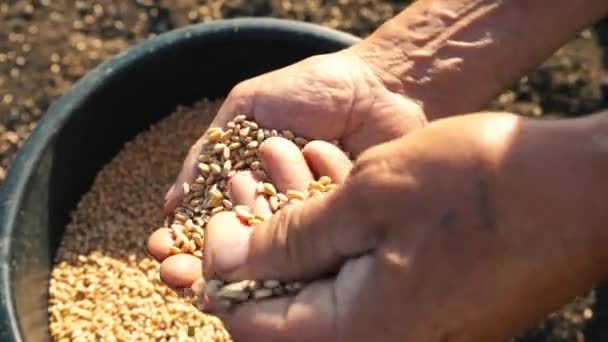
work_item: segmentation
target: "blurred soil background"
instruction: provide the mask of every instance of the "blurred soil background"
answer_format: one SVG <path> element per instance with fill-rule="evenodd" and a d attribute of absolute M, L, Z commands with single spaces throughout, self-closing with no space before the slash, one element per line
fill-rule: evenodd
<path fill-rule="evenodd" d="M 194 23 L 245 16 L 266 16 L 295 19 L 315 23 L 342 30 L 364 37 L 386 20 L 404 8 L 411 1 L 365 0 L 98 0 L 69 1 L 65 0 L 0 0 L 0 185 L 18 148 L 51 103 L 65 92 L 88 71 L 111 56 L 122 51 L 131 45 L 171 29 Z M 608 21 L 604 21 L 582 32 L 529 75 L 523 78 L 489 104 L 489 108 L 512 111 L 523 115 L 544 118 L 584 115 L 608 107 Z M 560 311 L 554 313 L 538 327 L 514 339 L 518 342 L 527 341 L 608 341 L 608 317 L 604 318 L 607 306 L 600 291 L 577 299 Z"/>

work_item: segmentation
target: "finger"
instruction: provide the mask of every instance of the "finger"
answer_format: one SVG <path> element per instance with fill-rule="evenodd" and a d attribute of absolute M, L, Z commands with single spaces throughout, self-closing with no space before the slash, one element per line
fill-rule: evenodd
<path fill-rule="evenodd" d="M 160 270 L 160 277 L 162 281 L 170 287 L 175 288 L 188 288 L 198 279 L 202 277 L 202 262 L 199 258 L 189 254 L 177 254 L 167 258 L 161 263 Z"/>
<path fill-rule="evenodd" d="M 245 258 L 248 250 L 247 243 L 252 228 L 244 225 L 236 216 L 233 212 L 221 212 L 211 217 L 206 227 L 206 237 L 204 241 L 203 258 L 203 265 L 205 272 L 205 279 L 215 278 L 217 266 L 221 272 L 233 269 Z M 218 254 L 220 256 L 219 265 L 215 259 Z M 221 243 L 213 243 L 213 241 L 220 241 Z"/>
<path fill-rule="evenodd" d="M 228 192 L 232 201 L 233 205 L 243 205 L 252 209 L 254 213 L 259 215 L 266 219 L 268 219 L 272 214 L 268 201 L 261 195 L 257 195 L 257 185 L 259 180 L 254 177 L 251 172 L 248 171 L 244 172 L 239 172 L 228 181 Z"/>
<path fill-rule="evenodd" d="M 237 115 L 243 114 L 250 118 L 252 110 L 253 91 L 255 88 L 255 80 L 249 80 L 241 83 L 234 87 L 224 101 L 217 114 L 211 122 L 208 128 L 222 128 Z M 204 135 L 198 139 L 190 149 L 183 163 L 175 182 L 165 195 L 163 208 L 166 214 L 170 215 L 181 202 L 184 196 L 182 183 L 192 184 L 198 175 L 198 171 L 196 167 L 197 162 L 197 158 L 201 151 L 201 149 L 208 141 Z"/>
<path fill-rule="evenodd" d="M 210 222 L 207 229 L 221 230 L 221 234 L 215 235 L 207 239 L 208 248 L 214 252 L 210 266 L 218 277 L 228 280 L 245 279 L 274 279 L 287 281 L 296 280 L 316 279 L 335 272 L 347 258 L 364 253 L 375 248 L 381 240 L 385 227 L 384 216 L 371 210 L 376 204 L 369 201 L 365 187 L 355 181 L 326 195 L 309 199 L 302 203 L 285 207 L 266 221 L 258 226 L 249 234 L 239 234 L 238 224 Z"/>
<path fill-rule="evenodd" d="M 303 155 L 299 148 L 292 142 L 284 138 L 276 137 L 272 137 L 264 141 L 259 148 L 259 155 L 267 170 L 272 181 L 280 192 L 285 192 L 289 190 L 306 191 L 311 180 L 313 180 L 313 176 Z"/>
<path fill-rule="evenodd" d="M 232 311 L 219 310 L 210 312 L 220 318 L 235 341 L 248 341 L 252 342 L 263 341 L 290 341 L 296 339 L 300 341 L 337 341 L 336 323 L 336 308 L 333 281 L 325 280 L 312 283 L 306 287 L 295 297 L 287 297 L 275 298 L 241 304 Z M 211 300 L 210 306 L 222 307 Z"/>
<path fill-rule="evenodd" d="M 174 241 L 171 235 L 171 229 L 167 228 L 160 228 L 151 234 L 148 240 L 147 247 L 149 253 L 160 262 L 170 256 L 170 249 L 173 245 Z"/>
<path fill-rule="evenodd" d="M 321 176 L 330 176 L 334 182 L 338 184 L 342 184 L 352 168 L 353 163 L 352 162 L 345 153 L 336 146 L 328 142 L 318 140 L 309 142 L 303 149 L 302 152 L 310 168 L 317 178 Z"/>

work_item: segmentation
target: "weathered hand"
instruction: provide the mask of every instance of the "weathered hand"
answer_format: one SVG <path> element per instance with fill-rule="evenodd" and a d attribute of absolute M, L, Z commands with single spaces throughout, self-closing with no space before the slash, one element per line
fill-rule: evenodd
<path fill-rule="evenodd" d="M 344 148 L 355 155 L 369 147 L 398 137 L 426 124 L 426 118 L 417 104 L 403 96 L 389 91 L 374 72 L 367 59 L 360 56 L 365 52 L 355 48 L 324 55 L 314 56 L 295 64 L 240 83 L 231 91 L 210 127 L 221 127 L 237 114 L 249 114 L 262 126 L 279 130 L 290 130 L 297 135 L 311 140 L 340 141 Z M 202 137 L 192 148 L 175 183 L 193 182 L 196 172 L 196 157 L 204 140 Z M 182 199 L 182 186 L 174 186 L 165 198 L 165 209 L 169 214 Z"/>
<path fill-rule="evenodd" d="M 584 191 L 600 181 L 605 190 L 607 181 L 599 176 L 597 166 L 588 162 L 598 158 L 599 136 L 590 133 L 583 121 L 538 122 L 507 114 L 474 114 L 437 121 L 404 137 L 369 149 L 360 156 L 340 189 L 324 197 L 311 199 L 302 204 L 287 207 L 251 232 L 231 215 L 217 215 L 208 223 L 208 238 L 205 248 L 206 278 L 214 277 L 227 280 L 266 279 L 311 281 L 297 296 L 246 303 L 229 312 L 217 311 L 236 341 L 498 341 L 513 335 L 588 288 L 604 274 L 605 248 L 597 232 L 604 230 L 608 214 L 602 208 L 606 199 L 603 191 Z"/>
<path fill-rule="evenodd" d="M 362 49 L 356 47 L 331 54 L 314 56 L 287 67 L 240 83 L 230 93 L 210 127 L 222 127 L 237 114 L 248 114 L 262 126 L 279 130 L 290 130 L 297 135 L 312 140 L 337 141 L 354 156 L 373 145 L 394 139 L 415 129 L 423 127 L 427 121 L 417 102 L 388 90 L 369 64 L 368 58 L 362 58 Z M 149 249 L 162 263 L 161 278 L 173 287 L 188 286 L 195 275 L 200 275 L 200 259 L 190 255 L 179 255 L 168 257 L 164 251 L 172 244 L 167 230 L 161 229 L 152 234 L 149 240 Z M 197 175 L 196 160 L 205 137 L 201 137 L 191 148 L 175 184 L 191 183 Z M 164 209 L 170 215 L 183 198 L 182 186 L 173 186 L 166 196 Z M 301 168 L 281 171 L 286 174 L 293 173 L 297 175 L 310 174 L 305 162 Z M 318 142 L 313 145 L 313 154 L 323 156 L 327 145 Z M 240 183 L 248 183 L 240 176 L 233 182 L 238 190 Z M 270 146 L 265 150 L 274 151 L 271 143 Z M 248 175 L 249 183 L 255 181 Z M 335 153 L 330 151 L 330 157 Z"/>

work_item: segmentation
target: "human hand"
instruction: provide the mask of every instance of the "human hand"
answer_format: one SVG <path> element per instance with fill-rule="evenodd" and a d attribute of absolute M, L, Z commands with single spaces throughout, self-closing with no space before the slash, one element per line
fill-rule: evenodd
<path fill-rule="evenodd" d="M 223 127 L 237 114 L 246 113 L 262 126 L 279 130 L 289 130 L 297 135 L 311 140 L 338 141 L 343 148 L 355 156 L 366 148 L 398 137 L 426 124 L 426 119 L 417 102 L 389 90 L 378 75 L 377 58 L 372 66 L 369 58 L 365 57 L 365 49 L 359 45 L 339 52 L 311 57 L 295 64 L 240 83 L 230 93 L 209 127 Z M 191 255 L 167 256 L 164 252 L 171 244 L 171 238 L 165 229 L 159 229 L 150 236 L 148 245 L 151 252 L 161 263 L 161 278 L 172 287 L 187 287 L 192 280 L 201 274 L 200 259 Z M 192 183 L 197 175 L 196 160 L 201 148 L 206 142 L 204 135 L 192 147 L 174 184 Z M 182 201 L 183 191 L 181 186 L 173 186 L 165 197 L 164 210 L 169 216 Z M 245 182 L 240 177 L 233 183 L 240 184 L 254 181 L 249 174 Z M 310 173 L 304 162 L 301 172 L 294 169 L 295 174 Z M 316 151 L 313 143 L 313 154 L 323 155 L 325 150 Z M 272 145 L 267 150 L 274 151 Z"/>
<path fill-rule="evenodd" d="M 506 339 L 532 324 L 576 295 L 588 289 L 605 274 L 605 241 L 605 226 L 606 180 L 599 177 L 598 165 L 590 162 L 597 158 L 597 135 L 589 134 L 588 125 L 578 121 L 538 122 L 508 114 L 474 114 L 439 121 L 399 139 L 368 149 L 356 161 L 344 184 L 333 193 L 285 208 L 251 232 L 229 213 L 215 216 L 207 226 L 208 237 L 205 248 L 206 277 L 226 280 L 263 279 L 310 281 L 296 296 L 244 303 L 230 311 L 216 311 L 236 341 L 497 341 Z M 587 191 L 596 185 L 604 190 Z"/>
<path fill-rule="evenodd" d="M 426 118 L 416 102 L 389 90 L 379 76 L 377 65 L 371 66 L 370 59 L 365 57 L 366 51 L 358 45 L 338 52 L 310 57 L 293 65 L 241 82 L 230 92 L 210 127 L 222 127 L 237 114 L 247 114 L 262 126 L 278 130 L 290 130 L 296 135 L 312 140 L 339 141 L 345 150 L 355 155 L 369 147 L 398 137 L 426 124 Z M 202 137 L 192 147 L 174 184 L 191 183 L 196 177 L 196 158 L 206 138 Z M 165 197 L 164 209 L 168 215 L 181 203 L 183 191 L 181 186 L 173 186 Z"/>

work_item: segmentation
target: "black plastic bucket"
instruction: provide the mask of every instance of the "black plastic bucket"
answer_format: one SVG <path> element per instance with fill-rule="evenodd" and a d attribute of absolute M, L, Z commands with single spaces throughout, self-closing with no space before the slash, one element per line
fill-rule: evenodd
<path fill-rule="evenodd" d="M 239 81 L 292 63 L 309 56 L 343 49 L 359 39 L 351 35 L 311 24 L 277 19 L 257 18 L 242 18 L 190 26 L 169 32 L 135 46 L 99 66 L 74 85 L 73 89 L 58 100 L 42 118 L 17 155 L 0 191 L 0 341 L 49 341 L 47 306 L 49 277 L 53 258 L 71 211 L 91 185 L 98 170 L 114 156 L 125 142 L 174 110 L 178 104 L 187 105 L 203 97 L 214 98 L 225 95 Z"/>

